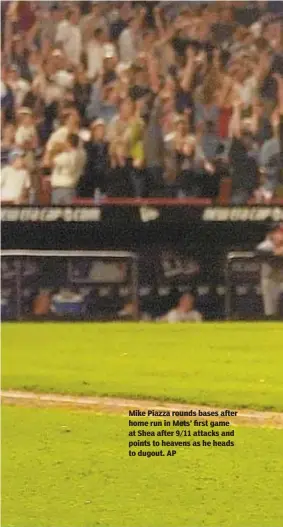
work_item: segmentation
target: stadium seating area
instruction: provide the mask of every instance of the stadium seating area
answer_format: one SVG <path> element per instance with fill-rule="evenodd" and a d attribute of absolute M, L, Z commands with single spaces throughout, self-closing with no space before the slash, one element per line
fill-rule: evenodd
<path fill-rule="evenodd" d="M 249 203 L 269 203 L 282 198 L 283 60 L 282 2 L 64 2 L 7 2 L 2 4 L 2 67 L 1 90 L 2 122 L 1 153 L 2 176 L 1 181 L 2 203 L 68 205 L 80 199 L 98 202 L 102 198 L 145 198 L 202 199 L 238 205 Z"/>

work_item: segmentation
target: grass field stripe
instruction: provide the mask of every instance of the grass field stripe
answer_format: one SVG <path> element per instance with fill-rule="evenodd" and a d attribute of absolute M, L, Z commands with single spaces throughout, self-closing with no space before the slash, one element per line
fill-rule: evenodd
<path fill-rule="evenodd" d="M 204 410 L 225 410 L 225 408 L 218 408 L 199 405 L 191 405 L 171 403 L 165 404 L 158 401 L 128 399 L 115 397 L 68 396 L 70 395 L 37 393 L 20 391 L 5 390 L 1 392 L 2 402 L 8 404 L 14 404 L 35 403 L 35 405 L 46 406 L 50 404 L 57 406 L 70 406 L 79 408 L 83 407 L 91 409 L 98 409 L 110 410 L 115 413 L 133 408 L 138 409 L 152 408 L 173 411 L 196 409 Z M 246 409 L 246 411 L 242 410 L 238 410 L 237 417 L 229 417 L 230 422 L 234 425 L 243 424 L 243 420 L 247 425 L 261 426 L 265 426 L 277 428 L 283 428 L 283 413 L 279 412 L 258 411 Z M 210 419 L 206 417 L 199 417 L 199 419 Z M 223 417 L 222 419 L 228 419 Z"/>

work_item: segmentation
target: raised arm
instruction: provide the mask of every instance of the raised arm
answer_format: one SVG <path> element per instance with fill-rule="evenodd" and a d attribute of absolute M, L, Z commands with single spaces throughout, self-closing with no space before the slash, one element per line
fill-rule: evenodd
<path fill-rule="evenodd" d="M 6 14 L 6 18 L 4 30 L 4 46 L 3 50 L 7 60 L 11 61 L 12 44 L 13 32 L 13 24 L 17 19 L 17 12 L 18 2 L 11 2 Z"/>
<path fill-rule="evenodd" d="M 163 39 L 164 38 L 166 33 L 163 23 L 161 15 L 161 8 L 157 6 L 157 7 L 154 8 L 154 19 L 155 23 L 158 33 L 159 39 Z"/>
<path fill-rule="evenodd" d="M 140 8 L 137 14 L 138 15 L 134 17 L 134 23 L 133 27 L 134 31 L 138 33 L 142 28 L 143 27 L 145 18 L 147 11 L 143 6 L 142 8 Z"/>
<path fill-rule="evenodd" d="M 252 103 L 251 125 L 251 132 L 255 135 L 258 131 L 259 130 L 260 118 L 262 114 L 261 109 L 259 105 L 259 103 L 257 99 L 254 99 Z"/>
<path fill-rule="evenodd" d="M 257 81 L 258 86 L 259 85 L 263 82 L 271 67 L 271 58 L 268 52 L 263 52 L 259 54 L 259 59 L 257 68 L 256 68 L 254 73 Z"/>
<path fill-rule="evenodd" d="M 239 98 L 237 99 L 236 99 L 233 105 L 233 113 L 231 121 L 230 133 L 229 134 L 230 138 L 234 137 L 239 139 L 241 136 L 241 115 L 243 103 Z"/>
<path fill-rule="evenodd" d="M 218 98 L 218 103 L 219 107 L 223 108 L 227 102 L 228 97 L 233 89 L 234 85 L 233 86 L 233 81 L 230 76 L 225 76 L 221 87 L 219 91 Z"/>
<path fill-rule="evenodd" d="M 278 109 L 279 114 L 282 118 L 283 114 L 283 76 L 279 74 L 274 74 L 273 77 L 276 80 L 277 84 L 277 91 Z"/>
<path fill-rule="evenodd" d="M 276 75 L 277 85 L 278 110 L 279 122 L 279 131 L 280 151 L 280 172 L 281 180 L 283 177 L 283 79 L 282 75 Z"/>
<path fill-rule="evenodd" d="M 154 57 L 150 54 L 148 54 L 146 58 L 146 61 L 149 75 L 150 85 L 151 88 L 153 92 L 157 94 L 159 92 L 160 88 L 160 81 L 158 73 L 158 63 Z"/>
<path fill-rule="evenodd" d="M 183 77 L 180 84 L 183 91 L 188 92 L 190 91 L 195 71 L 195 58 L 196 54 L 194 49 L 190 47 L 186 49 L 187 62 L 183 73 Z"/>
<path fill-rule="evenodd" d="M 159 48 L 163 46 L 169 42 L 174 36 L 176 32 L 176 28 L 172 27 L 168 27 L 164 32 L 162 36 L 154 45 L 155 48 Z"/>

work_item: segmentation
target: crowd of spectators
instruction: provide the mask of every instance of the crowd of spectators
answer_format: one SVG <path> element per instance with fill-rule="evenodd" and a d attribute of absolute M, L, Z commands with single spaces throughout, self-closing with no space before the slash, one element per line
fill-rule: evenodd
<path fill-rule="evenodd" d="M 261 203 L 282 195 L 282 150 L 280 146 L 283 110 L 283 2 L 250 1 L 228 2 L 50 2 L 2 2 L 1 154 L 2 176 L 2 200 L 15 203 L 37 203 L 42 178 L 50 177 L 52 204 L 71 204 L 74 198 L 113 197 L 201 197 L 218 198 L 221 180 L 231 178 L 233 204 L 245 204 L 251 199 Z"/>

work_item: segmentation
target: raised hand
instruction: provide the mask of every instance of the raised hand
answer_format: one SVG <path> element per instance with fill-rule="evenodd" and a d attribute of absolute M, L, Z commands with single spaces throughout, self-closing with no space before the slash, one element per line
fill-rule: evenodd
<path fill-rule="evenodd" d="M 187 61 L 192 62 L 194 59 L 196 55 L 196 52 L 194 48 L 190 46 L 186 48 L 186 53 L 185 51 L 186 55 Z"/>

